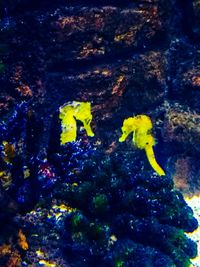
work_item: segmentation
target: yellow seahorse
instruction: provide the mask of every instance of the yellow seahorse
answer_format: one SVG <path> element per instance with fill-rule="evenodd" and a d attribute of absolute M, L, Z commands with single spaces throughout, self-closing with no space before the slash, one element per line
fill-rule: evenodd
<path fill-rule="evenodd" d="M 133 136 L 132 140 L 135 146 L 140 149 L 144 149 L 149 162 L 152 167 L 157 173 L 157 174 L 161 176 L 165 175 L 165 174 L 164 170 L 160 167 L 155 158 L 153 147 L 155 145 L 155 141 L 153 136 L 152 134 L 152 130 L 153 126 L 151 120 L 148 116 L 144 115 L 139 115 L 137 116 L 128 118 L 124 120 L 122 128 L 122 135 L 119 140 L 121 142 L 125 141 L 125 140 L 131 132 L 132 134 L 133 132 Z"/>
<path fill-rule="evenodd" d="M 61 144 L 63 145 L 68 142 L 72 142 L 76 140 L 77 134 L 77 127 L 76 120 L 82 121 L 83 125 L 83 126 L 86 131 L 87 135 L 92 137 L 94 134 L 91 128 L 90 124 L 92 120 L 91 108 L 91 104 L 88 102 L 82 102 L 72 101 L 74 102 L 69 102 L 60 107 L 59 111 L 60 111 L 59 117 L 61 121 L 62 130 L 60 138 Z"/>

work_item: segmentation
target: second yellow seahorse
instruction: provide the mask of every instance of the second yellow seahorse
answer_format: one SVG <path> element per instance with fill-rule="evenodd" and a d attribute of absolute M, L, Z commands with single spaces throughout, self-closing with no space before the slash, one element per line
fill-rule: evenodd
<path fill-rule="evenodd" d="M 133 137 L 132 140 L 135 146 L 140 149 L 144 149 L 149 162 L 152 167 L 157 173 L 160 176 L 166 175 L 165 174 L 164 170 L 160 167 L 155 158 L 153 147 L 155 145 L 155 141 L 153 136 L 152 134 L 152 130 L 153 126 L 151 120 L 148 116 L 144 115 L 137 115 L 139 116 L 130 117 L 124 120 L 122 128 L 122 135 L 119 140 L 121 142 L 125 141 L 129 134 L 133 133 Z"/>

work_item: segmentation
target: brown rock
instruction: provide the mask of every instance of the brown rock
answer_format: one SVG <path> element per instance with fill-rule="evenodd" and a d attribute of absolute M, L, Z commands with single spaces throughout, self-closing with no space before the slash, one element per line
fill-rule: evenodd
<path fill-rule="evenodd" d="M 173 167 L 174 165 L 174 172 L 175 170 L 173 177 L 175 187 L 179 190 L 185 195 L 191 196 L 194 195 L 199 195 L 200 193 L 200 186 L 199 175 L 200 177 L 199 165 L 200 163 L 198 158 L 186 156 L 185 155 L 181 155 L 177 157 L 179 158 L 174 158 L 170 161 L 172 165 Z"/>
<path fill-rule="evenodd" d="M 130 114 L 144 112 L 144 110 L 148 110 L 162 102 L 165 96 L 166 84 L 165 75 L 166 77 L 165 63 L 165 59 L 164 55 L 158 52 L 150 52 L 133 58 L 132 60 L 118 61 L 112 64 L 103 64 L 89 69 L 89 70 L 81 72 L 76 75 L 68 75 L 62 76 L 61 73 L 56 73 L 57 76 L 50 74 L 46 83 L 48 90 L 48 94 L 49 98 L 46 98 L 46 101 L 51 101 L 52 104 L 46 102 L 46 106 L 55 110 L 64 103 L 70 100 L 87 101 L 91 101 L 93 108 L 93 113 L 95 116 L 95 120 L 101 120 L 114 119 L 116 129 L 117 125 L 116 118 L 121 114 Z M 55 93 L 59 90 L 59 95 Z"/>
<path fill-rule="evenodd" d="M 54 17 L 49 21 L 50 27 L 56 27 L 54 31 L 51 30 L 52 34 L 49 40 L 50 44 L 46 53 L 51 55 L 49 62 L 50 65 L 55 64 L 57 60 L 66 62 L 74 60 L 89 59 L 104 56 L 110 54 L 122 53 L 125 50 L 132 47 L 145 47 L 150 42 L 152 42 L 156 35 L 160 34 L 163 29 L 163 22 L 159 12 L 158 6 L 154 5 L 154 6 L 143 7 L 128 9 L 122 9 L 115 7 L 89 8 L 76 9 L 72 10 L 66 8 L 59 12 L 60 14 L 59 18 Z"/>
<path fill-rule="evenodd" d="M 170 97 L 174 100 L 178 101 L 183 104 L 187 105 L 191 108 L 197 110 L 195 111 L 200 111 L 200 67 L 199 69 L 200 60 L 199 56 L 200 50 L 196 49 L 189 44 L 181 42 L 177 42 L 177 46 L 175 49 L 175 53 L 173 53 L 173 63 L 171 67 L 172 73 L 171 81 L 172 80 Z"/>
<path fill-rule="evenodd" d="M 166 117 L 164 125 L 164 135 L 165 139 L 167 142 L 171 142 L 179 144 L 183 149 L 191 154 L 192 153 L 194 154 L 200 151 L 200 115 L 194 112 L 187 110 L 186 112 L 184 109 L 179 106 L 180 107 L 176 107 L 170 108 L 166 114 Z"/>

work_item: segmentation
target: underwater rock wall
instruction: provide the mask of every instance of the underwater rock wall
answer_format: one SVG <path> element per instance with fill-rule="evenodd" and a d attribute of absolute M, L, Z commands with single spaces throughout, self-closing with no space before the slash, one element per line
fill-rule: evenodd
<path fill-rule="evenodd" d="M 29 2 L 20 0 L 15 2 L 11 1 L 2 1 L 0 8 L 2 19 L 0 25 L 1 29 L 0 62 L 1 77 L 0 82 L 1 89 L 0 96 L 0 111 L 3 116 L 13 109 L 16 104 L 24 100 L 31 102 L 44 122 L 46 135 L 42 142 L 47 142 L 51 118 L 55 112 L 63 103 L 73 100 L 92 102 L 95 121 L 96 134 L 104 139 L 107 147 L 112 143 L 109 139 L 109 132 L 118 130 L 124 118 L 139 113 L 145 113 L 151 116 L 158 126 L 156 130 L 161 139 L 163 134 L 160 129 L 169 105 L 173 106 L 175 102 L 181 104 L 180 110 L 190 108 L 192 113 L 199 112 L 199 47 L 198 43 L 199 1 L 113 1 L 96 3 L 88 1 L 84 4 L 80 1 L 67 2 L 59 1 L 50 4 L 46 1 L 39 1 Z M 181 151 L 173 151 L 173 154 L 185 153 L 185 144 Z M 194 146 L 198 145 L 195 140 L 190 145 Z M 169 137 L 164 142 L 169 146 Z M 168 123 L 168 114 L 165 122 Z"/>
<path fill-rule="evenodd" d="M 137 114 L 148 114 L 152 119 L 158 144 L 154 148 L 159 162 L 167 172 L 167 182 L 174 175 L 175 186 L 186 194 L 198 194 L 200 185 L 198 181 L 199 145 L 199 111 L 200 107 L 199 38 L 200 3 L 196 0 L 190 1 L 185 0 L 105 1 L 44 1 L 9 0 L 0 2 L 1 19 L 0 24 L 0 135 L 1 147 L 0 176 L 2 184 L 2 195 L 6 202 L 5 207 L 13 207 L 1 211 L 1 218 L 8 218 L 9 237 L 2 237 L 0 250 L 2 266 L 38 266 L 35 264 L 54 266 L 78 266 L 84 262 L 86 266 L 92 266 L 93 258 L 89 253 L 99 246 L 100 251 L 93 252 L 95 261 L 101 256 L 100 266 L 148 266 L 189 266 L 189 258 L 195 256 L 196 250 L 194 243 L 188 250 L 188 241 L 183 232 L 195 230 L 196 225 L 192 213 L 180 195 L 168 184 L 160 185 L 159 189 L 152 189 L 153 181 L 165 182 L 165 178 L 155 177 L 142 151 L 135 151 L 129 142 L 119 145 L 120 128 L 124 119 Z M 109 183 L 98 186 L 99 173 L 104 172 L 104 166 L 99 167 L 99 172 L 88 166 L 88 172 L 94 172 L 93 178 L 85 177 L 84 170 L 85 160 L 82 145 L 76 143 L 78 152 L 73 152 L 73 148 L 60 146 L 60 135 L 61 129 L 58 114 L 59 107 L 65 103 L 73 100 L 91 102 L 93 118 L 92 125 L 96 136 L 90 140 L 80 131 L 78 135 L 80 140 L 89 145 L 86 150 L 92 164 L 103 160 L 105 151 L 109 156 L 108 162 L 117 157 L 122 161 L 123 174 L 106 174 L 103 180 L 108 176 Z M 170 218 L 172 210 L 163 206 L 163 199 L 158 197 L 160 190 L 166 191 L 165 195 L 173 195 L 176 215 L 185 218 L 185 222 L 177 224 L 176 220 L 172 223 Z M 151 214 L 138 214 L 131 210 L 136 194 L 141 206 L 149 207 L 148 199 L 155 199 L 158 211 L 150 207 Z M 146 232 L 152 231 L 152 235 L 158 229 L 163 230 L 168 243 L 163 243 L 162 250 L 158 251 L 157 245 L 164 237 L 158 236 L 152 246 L 151 240 L 144 241 Z M 108 208 L 111 215 L 105 221 L 93 208 L 100 203 L 104 209 Z M 28 251 L 17 240 L 24 239 L 20 231 L 22 225 L 31 245 Z M 120 228 L 127 228 L 132 219 L 134 223 L 133 237 L 127 240 L 129 233 L 121 232 Z M 123 181 L 124 172 L 136 165 L 130 172 L 137 182 L 129 184 L 129 177 Z M 116 192 L 109 192 L 112 175 L 117 179 Z M 83 225 L 70 225 L 73 221 L 73 216 L 83 219 Z M 144 262 L 133 253 L 133 248 L 140 254 L 145 253 Z M 92 159 L 93 147 L 102 155 Z M 177 259 L 170 254 L 175 243 Z M 70 256 L 80 252 L 80 259 L 76 261 Z M 145 176 L 148 186 L 136 176 Z M 153 213 L 163 212 L 163 220 Z M 78 183 L 86 185 L 86 189 L 82 190 Z M 92 229 L 92 237 L 84 228 Z M 88 188 L 91 178 L 95 184 Z M 129 192 L 126 186 L 130 186 L 134 192 Z M 92 196 L 87 202 L 87 193 Z M 119 156 L 114 155 L 119 152 L 124 155 Z M 60 215 L 62 220 L 57 223 Z M 50 231 L 50 237 L 45 236 Z M 186 227 L 191 222 L 195 223 Z"/>

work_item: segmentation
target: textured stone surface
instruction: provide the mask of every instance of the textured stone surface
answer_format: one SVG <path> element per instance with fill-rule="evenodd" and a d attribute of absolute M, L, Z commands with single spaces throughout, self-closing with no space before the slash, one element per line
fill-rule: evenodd
<path fill-rule="evenodd" d="M 169 92 L 170 98 L 190 107 L 198 112 L 200 111 L 200 70 L 199 66 L 200 60 L 200 51 L 198 46 L 192 46 L 192 44 L 184 42 L 183 38 L 182 40 L 177 40 L 173 42 L 170 51 L 172 52 L 170 56 L 173 64 L 171 68 L 171 88 Z"/>
<path fill-rule="evenodd" d="M 30 186 L 28 187 L 24 178 L 29 173 L 35 180 L 38 169 L 46 187 L 49 181 L 49 174 L 53 184 L 60 176 L 54 180 L 54 171 L 51 164 L 44 162 L 38 163 L 37 152 L 46 157 L 48 144 L 59 144 L 59 131 L 54 124 L 54 120 L 59 124 L 57 114 L 59 106 L 68 101 L 91 101 L 94 118 L 92 124 L 96 137 L 92 142 L 109 154 L 118 149 L 135 152 L 129 142 L 119 146 L 118 139 L 122 122 L 127 117 L 141 113 L 149 115 L 152 119 L 154 127 L 154 133 L 158 143 L 155 147 L 155 153 L 168 175 L 174 176 L 175 186 L 184 193 L 199 194 L 198 170 L 200 145 L 199 131 L 200 94 L 199 43 L 200 1 L 174 0 L 137 0 L 133 1 L 123 0 L 100 0 L 96 3 L 92 1 L 67 1 L 63 0 L 51 1 L 3 0 L 0 4 L 0 36 L 1 40 L 0 49 L 0 111 L 1 121 L 9 121 L 15 110 L 22 101 L 26 101 L 31 108 L 20 117 L 19 125 L 23 125 L 15 138 L 15 124 L 10 123 L 6 129 L 9 134 L 1 135 L 2 141 L 5 136 L 14 142 L 22 159 L 19 166 L 20 175 L 14 175 L 21 184 L 22 190 L 17 197 L 16 192 L 12 192 L 18 200 L 26 202 L 29 197 Z M 59 163 L 56 153 L 52 157 L 52 162 Z M 146 161 L 139 171 L 149 167 Z M 6 192 L 1 195 L 10 201 Z M 45 131 L 42 133 L 41 121 L 43 122 Z M 1 210 L 2 217 L 8 214 Z M 0 127 L 5 130 L 4 122 Z M 54 127 L 58 132 L 54 136 Z M 34 255 L 29 255 L 30 259 L 34 259 Z M 32 172 L 37 164 L 37 171 Z M 15 205 L 11 215 L 15 212 Z M 145 156 L 140 150 L 144 160 Z M 24 119 L 29 122 L 24 124 Z M 34 141 L 37 145 L 33 146 Z"/>
<path fill-rule="evenodd" d="M 143 54 L 130 60 L 120 61 L 110 64 L 103 64 L 99 66 L 75 75 L 66 75 L 62 76 L 61 73 L 53 74 L 49 74 L 47 82 L 49 86 L 49 94 L 57 103 L 57 108 L 59 106 L 71 98 L 83 100 L 90 100 L 93 104 L 93 110 L 97 117 L 106 118 L 111 118 L 118 109 L 126 113 L 139 112 L 145 109 L 149 109 L 162 101 L 165 94 L 165 58 L 161 53 L 155 52 L 150 52 L 152 53 Z M 59 95 L 55 95 L 57 90 L 59 90 Z"/>
<path fill-rule="evenodd" d="M 60 105 L 70 100 L 92 101 L 95 120 L 94 128 L 100 129 L 99 125 L 105 127 L 107 122 L 109 132 L 119 129 L 124 118 L 138 113 L 147 113 L 153 117 L 154 121 L 158 120 L 157 125 L 162 126 L 163 116 L 163 101 L 176 101 L 191 108 L 191 112 L 199 112 L 200 102 L 199 88 L 200 84 L 199 57 L 199 1 L 155 1 L 151 0 L 125 1 L 99 1 L 97 5 L 91 1 L 71 1 L 67 2 L 60 0 L 55 3 L 47 1 L 29 1 L 23 0 L 13 1 L 1 1 L 0 8 L 2 19 L 0 24 L 1 30 L 0 35 L 3 41 L 0 46 L 0 62 L 1 66 L 0 87 L 0 109 L 1 115 L 8 116 L 15 104 L 23 100 L 27 100 L 33 103 L 37 113 L 45 120 L 45 129 L 48 134 L 51 119 Z M 179 137 L 169 129 L 174 123 L 167 114 L 166 120 L 170 126 L 165 133 L 165 141 L 166 147 L 172 135 L 176 142 Z M 190 152 L 190 146 L 194 147 L 193 143 L 183 141 L 182 148 Z M 197 129 L 192 132 L 193 137 L 196 141 L 195 150 L 199 145 L 195 136 Z M 163 137 L 161 133 L 159 140 Z"/>
<path fill-rule="evenodd" d="M 174 142 L 182 146 L 182 148 L 186 149 L 188 152 L 195 153 L 200 151 L 199 141 L 200 135 L 200 115 L 196 113 L 190 111 L 184 111 L 183 109 L 177 108 L 174 107 L 168 111 L 166 115 L 165 128 L 165 135 L 166 141 L 170 142 Z"/>
<path fill-rule="evenodd" d="M 164 139 L 166 143 L 170 152 L 171 156 L 169 156 L 169 163 L 171 170 L 170 172 L 173 173 L 174 183 L 175 181 L 175 186 L 185 194 L 190 196 L 190 197 L 194 194 L 198 195 L 200 187 L 199 182 L 199 160 L 200 142 L 199 144 L 200 136 L 200 115 L 194 111 L 185 108 L 184 106 L 171 106 L 167 111 L 165 116 L 164 127 Z"/>
<path fill-rule="evenodd" d="M 144 90 L 141 77 L 145 67 L 149 73 L 145 73 L 145 79 L 149 80 L 153 83 L 160 79 L 155 72 L 163 72 L 164 67 L 162 63 L 164 63 L 163 55 L 156 51 L 150 52 L 146 59 L 144 52 L 148 49 L 152 50 L 153 45 L 156 46 L 161 42 L 160 37 L 164 40 L 167 36 L 166 28 L 169 21 L 167 17 L 167 9 L 163 13 L 162 5 L 156 1 L 144 1 L 141 5 L 139 0 L 134 4 L 123 8 L 118 6 L 86 7 L 64 7 L 56 8 L 52 6 L 52 10 L 44 13 L 41 7 L 36 5 L 33 13 L 28 12 L 21 15 L 15 4 L 8 11 L 4 10 L 4 13 L 12 10 L 20 14 L 8 20 L 8 26 L 6 23 L 6 13 L 3 23 L 1 34 L 5 41 L 5 46 L 8 52 L 4 56 L 3 61 L 5 65 L 9 63 L 9 69 L 6 68 L 6 77 L 3 78 L 2 85 L 9 82 L 9 90 L 4 85 L 1 93 L 2 97 L 15 97 L 25 99 L 36 97 L 38 102 L 38 97 L 42 100 L 46 91 L 45 98 L 51 98 L 52 88 L 48 81 L 59 81 L 57 87 L 60 81 L 64 80 L 59 91 L 63 90 L 69 94 L 71 98 L 79 97 L 83 90 L 102 90 L 101 99 L 105 102 L 107 98 L 104 91 L 116 85 L 126 83 L 125 81 L 130 79 L 122 76 L 134 74 L 132 78 L 136 80 L 134 87 Z M 150 103 L 156 103 L 160 96 L 160 91 L 164 91 L 164 77 L 162 74 L 162 85 L 153 84 L 154 90 Z M 84 80 L 84 76 L 88 76 L 87 81 L 97 79 L 96 83 L 91 84 L 89 89 L 85 86 L 84 81 L 80 83 L 80 77 Z M 97 70 L 103 68 L 110 69 L 111 74 L 104 72 L 101 78 Z M 106 79 L 105 84 L 105 88 L 101 85 L 104 81 L 106 76 L 110 76 L 110 80 Z M 25 6 L 27 1 L 19 1 L 19 5 Z M 73 87 L 73 96 L 71 93 L 70 83 Z M 66 85 L 70 79 L 69 88 Z M 132 57 L 137 58 L 132 62 Z M 128 80 L 127 84 L 133 85 Z M 127 85 L 123 85 L 125 91 Z M 141 66 L 146 63 L 148 66 Z M 151 64 L 154 65 L 151 71 Z M 119 90 L 114 87 L 114 91 Z M 89 74 L 96 71 L 93 75 Z M 162 89 L 156 88 L 162 86 Z M 158 96 L 154 97 L 158 92 Z M 142 74 L 137 75 L 138 72 Z"/>
<path fill-rule="evenodd" d="M 112 138 L 112 132 L 120 128 L 124 118 L 139 113 L 147 113 L 156 121 L 159 129 L 162 125 L 164 110 L 163 101 L 176 101 L 191 108 L 191 112 L 199 112 L 200 102 L 199 88 L 200 84 L 199 58 L 198 35 L 199 1 L 150 1 L 99 1 L 97 6 L 89 0 L 83 5 L 81 1 L 70 1 L 66 4 L 63 0 L 52 3 L 45 1 L 33 1 L 19 0 L 17 1 L 1 1 L 0 8 L 2 16 L 0 35 L 3 41 L 0 46 L 1 75 L 0 80 L 0 113 L 6 117 L 15 105 L 23 100 L 27 100 L 33 102 L 37 114 L 45 120 L 46 135 L 49 131 L 51 118 L 62 104 L 70 100 L 91 101 L 95 120 L 93 127 L 98 131 L 105 133 L 101 136 Z M 170 128 L 174 123 L 167 114 L 166 120 L 170 126 L 165 129 L 165 145 L 167 146 L 172 135 L 176 142 L 179 137 Z M 183 141 L 182 147 L 188 151 L 193 144 Z M 159 138 L 160 142 L 163 136 L 161 129 Z M 199 146 L 197 140 L 195 147 Z M 112 144 L 111 140 L 107 143 Z"/>
<path fill-rule="evenodd" d="M 198 167 L 200 163 L 198 158 L 196 158 L 189 156 L 185 156 L 183 153 L 182 157 L 180 154 L 178 158 L 173 158 L 171 162 L 171 163 L 174 167 L 175 172 L 174 173 L 174 182 L 177 189 L 182 191 L 183 193 L 191 198 L 194 194 L 199 195 L 200 190 L 200 186 L 199 175 L 200 177 L 199 167 Z"/>

